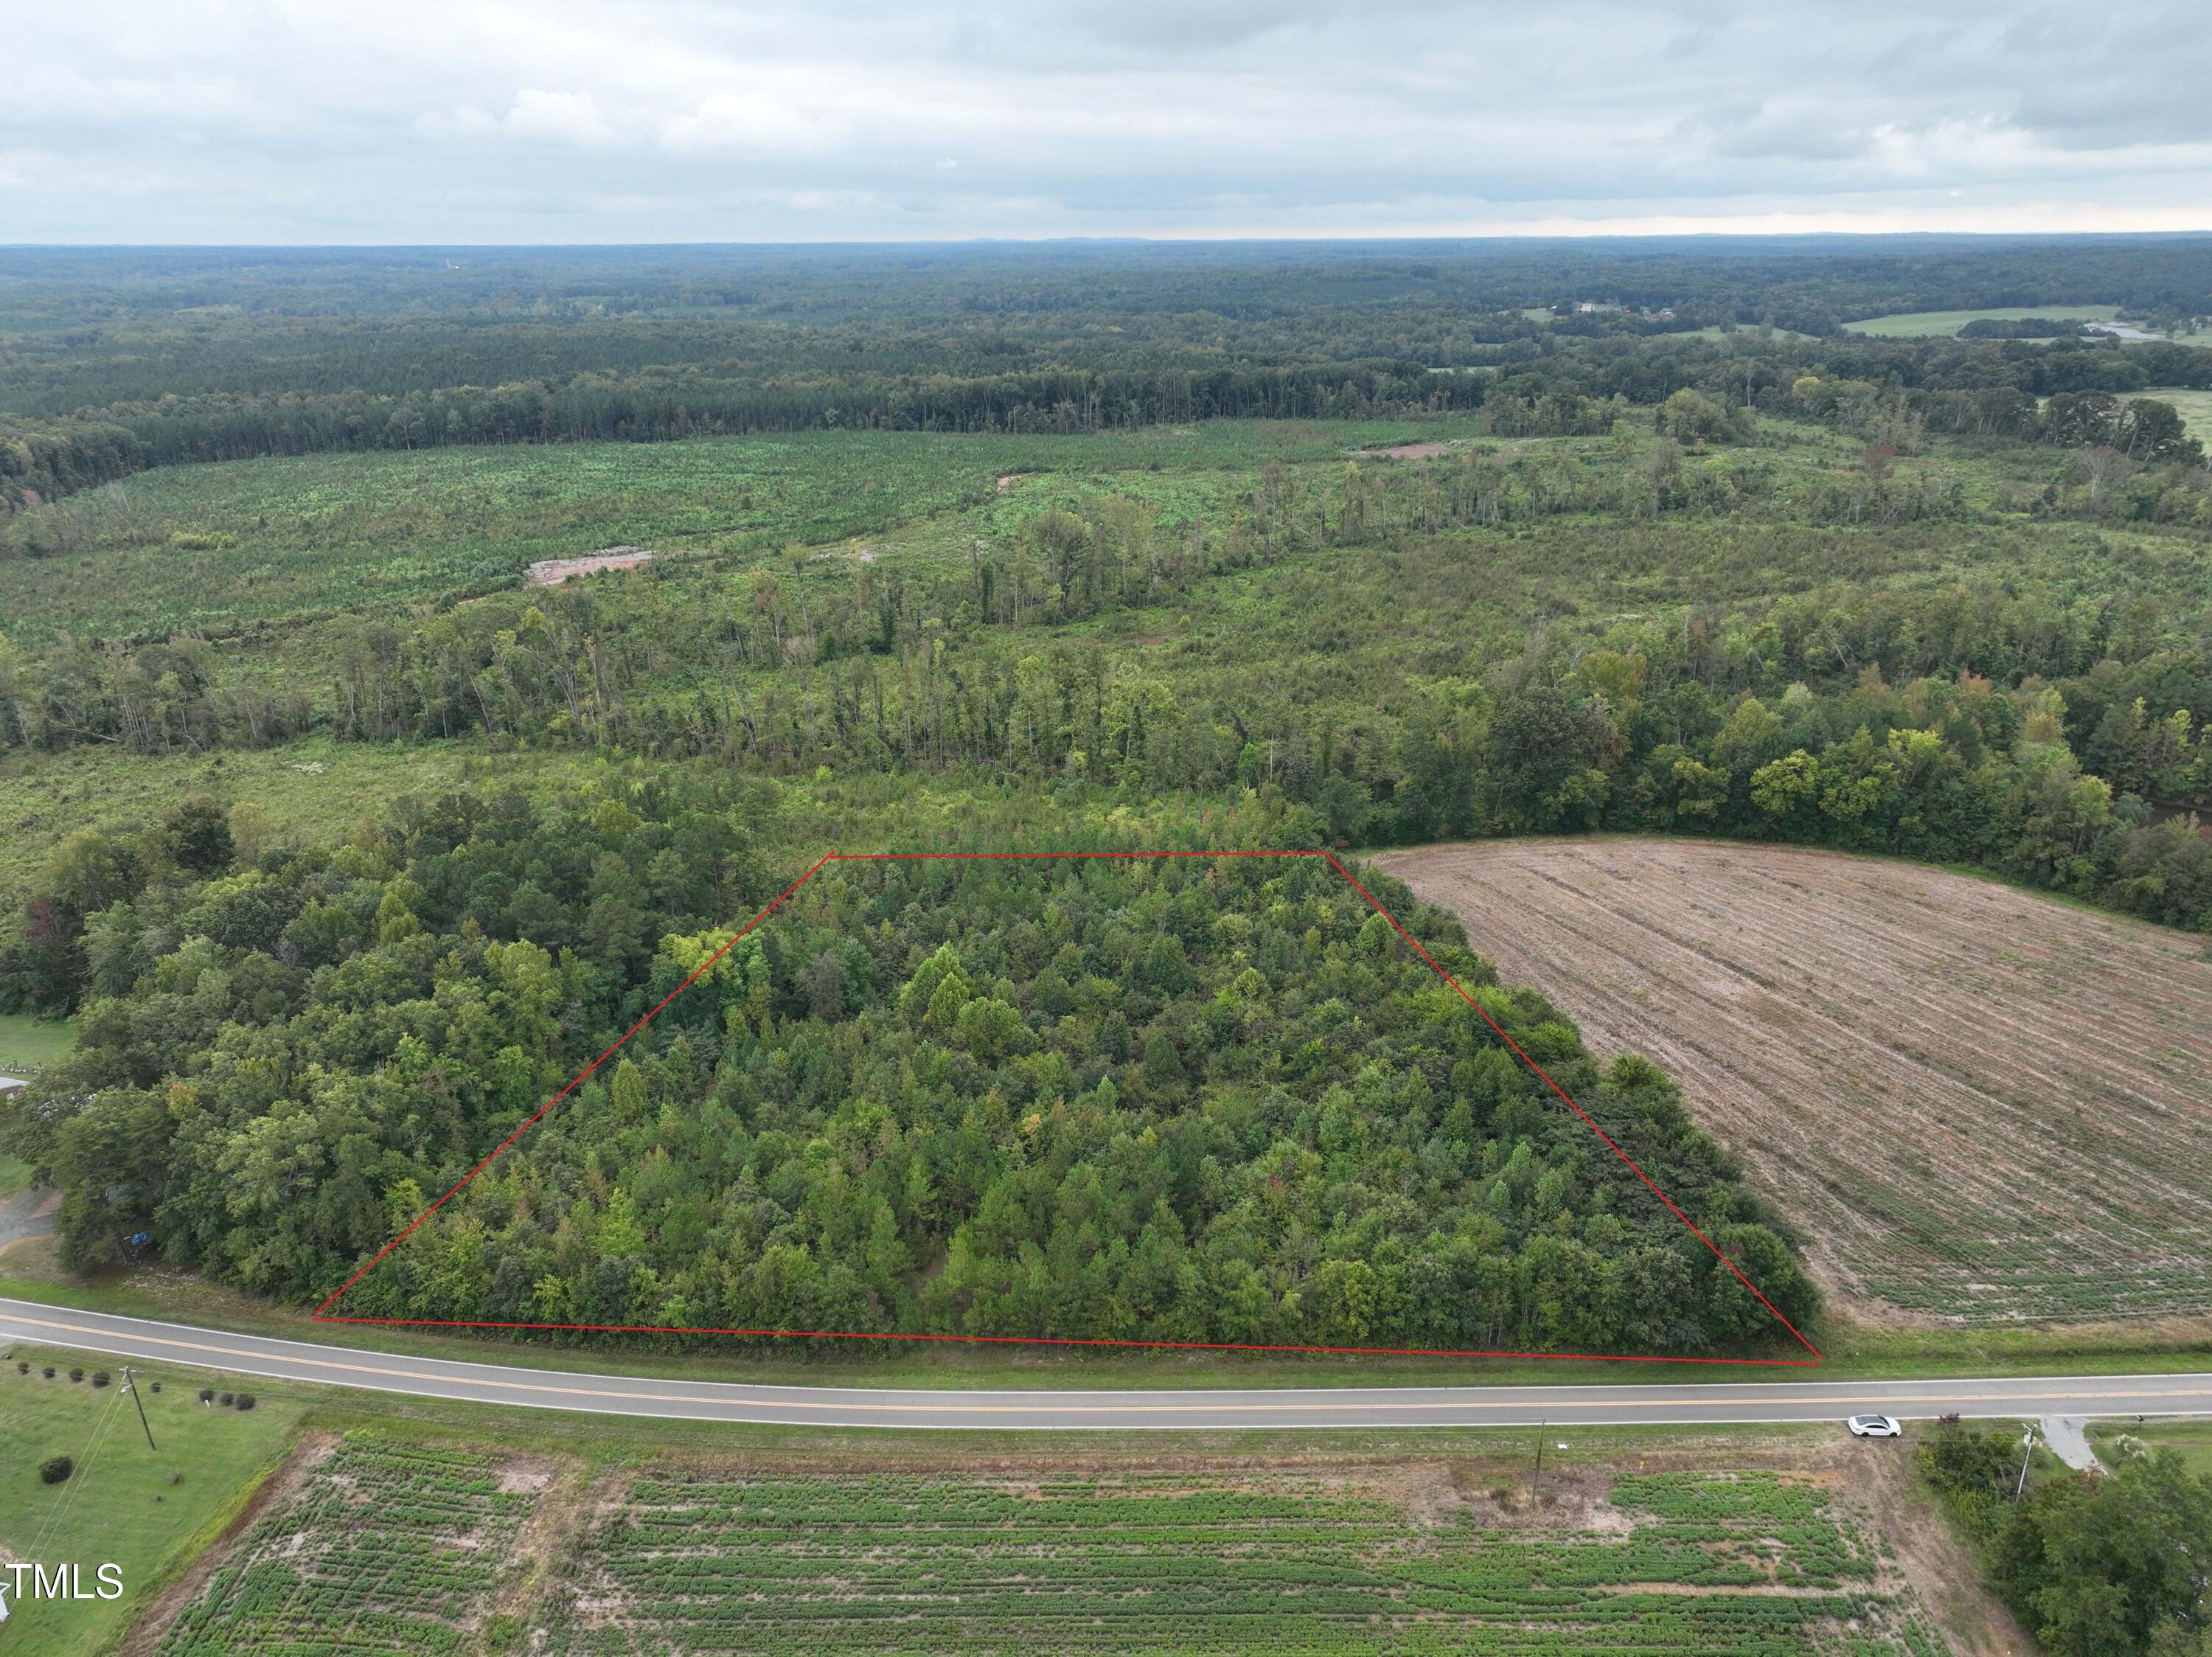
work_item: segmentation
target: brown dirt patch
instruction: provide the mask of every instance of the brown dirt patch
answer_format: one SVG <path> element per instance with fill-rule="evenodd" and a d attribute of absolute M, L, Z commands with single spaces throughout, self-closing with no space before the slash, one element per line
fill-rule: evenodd
<path fill-rule="evenodd" d="M 559 584 L 576 576 L 602 571 L 635 569 L 653 561 L 657 556 L 653 550 L 627 546 L 611 548 L 596 554 L 568 558 L 542 560 L 532 564 L 526 573 L 525 585 L 541 586 Z"/>
<path fill-rule="evenodd" d="M 1808 1237 L 1808 1264 L 1850 1317 L 1882 1324 L 2195 1320 L 2212 1311 L 2212 1165 L 2201 1148 L 2212 1131 L 2212 959 L 2201 940 L 1936 868 L 1796 848 L 1632 838 L 1516 841 L 1425 849 L 1377 859 L 1424 899 L 1454 911 L 1506 982 L 1533 984 L 1579 1021 L 1594 1053 L 1644 1052 L 1674 1076 L 1694 1117 L 1744 1161 L 1750 1179 Z"/>
<path fill-rule="evenodd" d="M 1955 1657 L 2031 1657 L 2039 1649 L 2002 1604 L 1987 1589 L 1976 1561 L 1917 1482 L 1903 1444 L 1862 1446 L 1869 1453 L 1858 1457 L 1852 1491 L 1877 1529 L 1894 1547 L 1896 1569 L 1944 1634 Z"/>
<path fill-rule="evenodd" d="M 1453 452 L 1451 445 L 1442 442 L 1419 442 L 1380 448 L 1353 450 L 1356 459 L 1412 460 L 1439 458 Z"/>

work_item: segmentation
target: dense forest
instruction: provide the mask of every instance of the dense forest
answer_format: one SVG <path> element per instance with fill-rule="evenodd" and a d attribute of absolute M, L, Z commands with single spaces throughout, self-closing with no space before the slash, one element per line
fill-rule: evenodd
<path fill-rule="evenodd" d="M 1771 1316 L 1322 859 L 1105 860 L 1042 865 L 838 863 L 813 879 L 791 909 L 741 940 L 629 1050 L 345 1296 L 349 1315 L 647 1325 L 1040 1334 L 1077 1337 L 1704 1353 L 1779 1337 Z M 65 1247 L 80 1262 L 112 1258 L 119 1236 L 150 1229 L 164 1255 L 267 1294 L 324 1295 L 526 1118 L 559 1082 L 731 939 L 726 926 L 774 886 L 753 853 L 760 795 L 645 784 L 544 801 L 471 794 L 415 803 L 336 851 L 276 852 L 241 868 L 221 812 L 188 801 L 134 840 L 73 840 L 87 991 L 79 1053 L 38 1080 L 16 1143 L 63 1184 Z M 1656 1069 L 1633 1057 L 1595 1065 L 1567 1020 L 1529 991 L 1504 992 L 1449 920 L 1371 873 L 1364 880 L 1795 1323 L 1814 1314 L 1816 1296 L 1785 1246 Z"/>
<path fill-rule="evenodd" d="M 2043 244 L 1928 238 L 1904 253 L 1875 243 L 1604 244 L 1047 247 L 1040 249 L 448 250 L 83 253 L 0 249 L 0 502 L 50 499 L 160 464 L 333 451 L 526 442 L 641 441 L 801 429 L 1073 432 L 1208 417 L 1339 417 L 1477 406 L 1495 387 L 1492 372 L 1533 367 L 1553 395 L 1653 403 L 1681 388 L 1743 380 L 1742 398 L 1811 375 L 1869 381 L 1935 396 L 1946 419 L 2018 432 L 2038 396 L 2212 385 L 2212 350 L 2075 338 L 2058 352 L 1994 340 L 1877 340 L 1839 334 L 1843 322 L 1897 310 L 2110 302 L 2160 327 L 2212 314 L 2201 241 L 2185 237 Z M 1734 344 L 1680 335 L 1759 329 L 1759 367 L 1736 364 Z"/>

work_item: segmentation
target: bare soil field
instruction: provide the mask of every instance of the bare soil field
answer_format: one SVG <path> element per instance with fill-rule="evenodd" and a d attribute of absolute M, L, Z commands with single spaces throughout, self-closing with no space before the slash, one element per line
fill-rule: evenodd
<path fill-rule="evenodd" d="M 541 560 L 531 564 L 526 574 L 525 586 L 558 585 L 580 575 L 637 568 L 653 560 L 657 555 L 650 549 L 619 545 L 592 555 L 573 557 Z"/>
<path fill-rule="evenodd" d="M 1578 1021 L 1594 1052 L 1641 1051 L 1669 1070 L 1695 1118 L 1742 1160 L 1753 1181 L 1804 1234 L 1809 1263 L 1840 1315 L 1881 1325 L 2199 1318 L 2212 1308 L 2212 957 L 2203 939 L 2072 906 L 1962 874 L 1798 848 L 1621 838 L 1516 841 L 1424 849 L 1376 859 L 1425 899 L 1453 910 L 1506 981 L 1533 984 Z"/>

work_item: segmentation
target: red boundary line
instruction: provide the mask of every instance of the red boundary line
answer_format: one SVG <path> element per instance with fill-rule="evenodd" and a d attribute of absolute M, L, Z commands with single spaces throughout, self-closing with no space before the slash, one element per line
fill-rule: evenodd
<path fill-rule="evenodd" d="M 1820 1367 L 1822 1354 L 1590 1117 L 1328 850 L 1291 850 L 1191 851 L 827 852 L 660 1001 L 315 1308 L 311 1320 L 368 1325 L 894 1341 L 1340 1355 L 1506 1358 L 1769 1367 Z M 1714 1357 L 1059 1337 L 588 1325 L 340 1316 L 329 1308 L 558 1103 L 570 1094 L 667 1006 L 831 862 L 1218 858 L 1230 857 L 1319 857 L 1324 859 L 1435 972 L 1478 1014 L 1503 1043 L 1544 1082 L 1811 1355 L 1806 1358 Z"/>

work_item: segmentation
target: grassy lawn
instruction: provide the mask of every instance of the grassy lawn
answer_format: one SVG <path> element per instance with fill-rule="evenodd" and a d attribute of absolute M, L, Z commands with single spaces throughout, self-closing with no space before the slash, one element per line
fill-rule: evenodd
<path fill-rule="evenodd" d="M 0 1073 L 26 1078 L 64 1056 L 75 1044 L 76 1035 L 72 1027 L 65 1022 L 9 1014 L 0 1014 Z"/>
<path fill-rule="evenodd" d="M 2176 1421 L 2154 1421 L 2139 1427 L 2130 1422 L 2110 1422 L 2094 1425 L 2087 1435 L 2100 1455 L 2109 1462 L 2116 1452 L 2115 1441 L 2126 1436 L 2154 1449 L 2171 1449 L 2179 1453 L 2191 1471 L 2202 1476 L 2212 1476 L 2212 1421 L 2197 1420 Z"/>
<path fill-rule="evenodd" d="M 2113 320 L 2117 307 L 2108 305 L 2054 305 L 1899 314 L 1845 324 L 1845 331 L 1875 337 L 1922 338 L 1954 336 L 1966 323 L 1980 319 L 2007 320 L 2039 317 L 2057 320 L 2102 321 Z"/>
<path fill-rule="evenodd" d="M 0 1364 L 0 1554 L 15 1560 L 81 1563 L 89 1587 L 98 1563 L 119 1564 L 125 1593 L 117 1600 L 16 1602 L 5 1634 L 9 1657 L 99 1652 L 112 1648 L 138 1611 L 226 1525 L 273 1464 L 301 1414 L 301 1401 L 278 1390 L 257 1391 L 258 1407 L 250 1413 L 203 1406 L 196 1398 L 201 1379 L 195 1372 L 142 1371 L 142 1380 L 162 1380 L 164 1391 L 141 1394 L 159 1451 L 148 1450 L 131 1404 L 118 1385 L 95 1391 L 88 1377 L 95 1365 L 120 1375 L 118 1362 L 18 1346 L 15 1358 L 32 1364 L 28 1375 L 18 1374 L 15 1361 Z M 63 1485 L 44 1486 L 35 1469 L 55 1453 L 72 1456 L 78 1471 Z M 72 1364 L 86 1368 L 88 1380 L 73 1385 L 66 1377 Z M 58 1369 L 51 1380 L 40 1373 L 50 1362 Z"/>
<path fill-rule="evenodd" d="M 29 1180 L 32 1170 L 29 1166 L 9 1155 L 0 1154 L 0 1198 L 7 1197 L 23 1189 Z"/>

